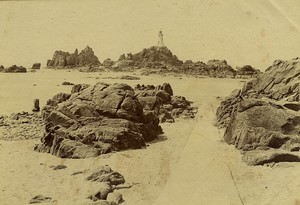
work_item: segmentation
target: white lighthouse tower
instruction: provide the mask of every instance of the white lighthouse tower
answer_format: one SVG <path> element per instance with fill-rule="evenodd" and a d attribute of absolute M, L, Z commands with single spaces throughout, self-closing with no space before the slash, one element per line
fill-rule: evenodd
<path fill-rule="evenodd" d="M 163 35 L 162 30 L 160 30 L 158 36 L 158 47 L 164 47 L 163 39 Z"/>

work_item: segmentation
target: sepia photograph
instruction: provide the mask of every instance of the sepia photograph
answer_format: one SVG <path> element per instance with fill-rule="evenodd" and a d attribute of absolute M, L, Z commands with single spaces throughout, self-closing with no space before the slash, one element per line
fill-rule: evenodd
<path fill-rule="evenodd" d="M 300 205 L 300 0 L 294 0 L 63 0 L 5 0 L 0 3 L 0 205 L 178 205 Z"/>

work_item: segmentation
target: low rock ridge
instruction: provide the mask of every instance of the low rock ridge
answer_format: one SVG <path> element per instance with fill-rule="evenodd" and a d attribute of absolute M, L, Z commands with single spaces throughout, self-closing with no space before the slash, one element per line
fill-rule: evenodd
<path fill-rule="evenodd" d="M 300 59 L 294 59 L 290 61 L 275 61 L 273 65 L 261 76 L 254 80 L 247 82 L 242 89 L 233 91 L 231 95 L 223 101 L 217 110 L 217 123 L 220 128 L 225 128 L 224 140 L 229 144 L 233 144 L 236 148 L 247 152 L 255 150 L 269 150 L 268 154 L 264 157 L 263 162 L 269 163 L 273 162 L 288 161 L 300 161 L 297 154 L 300 150 L 300 116 L 299 109 L 300 105 L 299 101 L 300 85 Z M 251 152 L 251 157 L 252 161 L 246 160 L 250 165 L 255 165 L 255 161 L 261 161 L 257 164 L 262 164 L 261 160 L 252 159 L 256 152 Z M 277 154 L 269 154 L 271 149 Z M 267 155 L 271 160 L 265 159 Z M 258 158 L 262 156 L 260 151 Z M 250 159 L 245 156 L 244 159 Z"/>
<path fill-rule="evenodd" d="M 4 66 L 0 65 L 0 72 L 9 73 L 26 73 L 27 71 L 27 69 L 25 67 L 21 66 L 13 65 L 9 67 L 7 67 L 5 68 Z"/>
<path fill-rule="evenodd" d="M 91 65 L 100 65 L 100 62 L 97 56 L 95 56 L 94 51 L 88 46 L 84 49 L 83 49 L 79 54 L 77 48 L 74 53 L 72 53 L 61 51 L 55 51 L 55 52 L 52 59 L 47 61 L 47 67 L 58 67 L 62 68 L 67 67 L 73 67 Z"/>

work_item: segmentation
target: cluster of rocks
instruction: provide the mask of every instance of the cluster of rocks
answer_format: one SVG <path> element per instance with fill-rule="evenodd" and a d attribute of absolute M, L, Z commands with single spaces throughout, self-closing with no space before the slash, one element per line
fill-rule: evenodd
<path fill-rule="evenodd" d="M 155 87 L 154 85 L 139 85 L 139 84 L 135 86 L 135 91 L 137 94 L 137 98 L 142 105 L 145 111 L 153 111 L 157 115 L 158 115 L 161 123 L 167 122 L 171 123 L 175 121 L 174 118 L 186 118 L 190 119 L 195 117 L 197 110 L 196 108 L 191 106 L 191 102 L 187 100 L 182 96 L 174 96 L 172 86 L 168 83 L 164 83 L 163 85 L 159 85 Z"/>
<path fill-rule="evenodd" d="M 190 60 L 187 60 L 178 70 L 179 73 L 183 73 L 189 75 L 200 75 L 212 77 L 223 78 L 253 78 L 257 77 L 262 73 L 257 69 L 256 69 L 249 65 L 246 65 L 242 67 L 238 67 L 234 69 L 229 65 L 228 64 L 226 60 L 217 60 L 213 59 L 215 60 L 210 60 L 206 63 L 200 61 L 194 62 Z"/>
<path fill-rule="evenodd" d="M 77 48 L 74 53 L 70 53 L 62 51 L 56 51 L 53 56 L 52 60 L 48 60 L 47 65 L 49 67 L 81 67 L 79 71 L 86 72 L 101 72 L 106 70 L 121 71 L 132 71 L 143 68 L 147 68 L 149 72 L 144 72 L 147 74 L 178 73 L 196 76 L 206 76 L 222 78 L 254 78 L 261 74 L 259 70 L 252 67 L 253 66 L 247 65 L 234 69 L 224 60 L 209 60 L 206 64 L 200 61 L 194 62 L 190 60 L 183 62 L 165 46 L 160 47 L 154 46 L 145 49 L 135 54 L 130 53 L 121 55 L 117 61 L 114 61 L 108 58 L 101 64 L 90 47 L 87 46 L 85 49 L 78 54 Z"/>
<path fill-rule="evenodd" d="M 140 148 L 145 146 L 145 142 L 155 139 L 163 131 L 159 125 L 159 120 L 155 113 L 150 111 L 144 111 L 141 104 L 136 96 L 134 89 L 125 84 L 114 84 L 98 83 L 92 86 L 84 84 L 74 85 L 70 94 L 59 93 L 49 100 L 42 111 L 43 120 L 46 124 L 44 134 L 41 140 L 42 143 L 36 146 L 35 150 L 42 152 L 46 152 L 64 158 L 83 158 L 96 156 L 113 151 L 132 148 Z"/>
<path fill-rule="evenodd" d="M 47 63 L 47 67 L 73 67 L 91 65 L 96 65 L 100 64 L 100 62 L 97 56 L 95 56 L 93 50 L 88 46 L 84 49 L 83 49 L 79 54 L 77 48 L 74 53 L 72 53 L 61 51 L 55 51 L 52 60 L 48 60 Z"/>
<path fill-rule="evenodd" d="M 71 175 L 74 176 L 82 173 L 86 181 L 94 183 L 89 195 L 82 199 L 80 204 L 90 204 L 111 205 L 118 205 L 124 201 L 122 194 L 119 190 L 124 189 L 131 188 L 133 184 L 125 184 L 125 178 L 119 173 L 114 171 L 107 165 L 101 166 L 93 171 L 87 170 L 76 172 Z M 29 202 L 29 204 L 44 203 L 58 203 L 59 201 L 52 198 L 52 197 L 41 195 L 43 194 L 38 194 L 32 198 Z M 59 170 L 68 168 L 64 165 L 59 165 L 55 166 L 50 166 L 54 170 Z"/>
<path fill-rule="evenodd" d="M 114 191 L 120 189 L 121 189 L 123 184 L 125 183 L 125 179 L 124 178 L 120 173 L 116 172 L 115 172 L 108 166 L 103 166 L 93 171 L 86 179 L 88 181 L 94 182 L 98 182 L 100 184 L 99 185 L 96 191 L 87 197 L 89 199 L 93 201 L 100 201 L 104 204 L 111 205 L 115 205 L 119 204 L 123 202 L 123 198 L 121 193 L 118 191 Z"/>
<path fill-rule="evenodd" d="M 27 69 L 25 67 L 21 66 L 13 65 L 9 67 L 5 68 L 4 66 L 0 65 L 0 72 L 9 73 L 26 73 L 27 71 Z"/>
<path fill-rule="evenodd" d="M 190 75 L 201 75 L 213 77 L 235 77 L 236 73 L 236 72 L 230 65 L 229 66 L 225 60 L 211 60 L 206 63 L 206 64 L 202 62 L 195 62 L 195 63 L 190 60 L 187 60 L 179 69 L 179 73 L 184 73 Z"/>
<path fill-rule="evenodd" d="M 246 65 L 240 68 L 234 69 L 224 60 L 210 60 L 206 63 L 199 61 L 195 62 L 188 60 L 184 62 L 180 60 L 166 47 L 158 47 L 155 46 L 145 49 L 138 53 L 134 54 L 129 53 L 126 55 L 122 54 L 116 62 L 109 59 L 105 60 L 105 64 L 104 67 L 110 69 L 117 71 L 131 71 L 135 69 L 146 68 L 149 70 L 144 74 L 151 74 L 174 73 L 179 73 L 196 76 L 206 76 L 222 78 L 226 77 L 229 78 L 253 78 L 258 76 L 261 72 L 249 65 Z"/>
<path fill-rule="evenodd" d="M 0 65 L 0 72 L 9 73 L 27 73 L 27 69 L 25 67 L 21 66 L 13 65 L 9 67 L 6 68 L 2 65 Z M 31 71 L 35 71 L 39 69 L 40 69 L 41 65 L 40 63 L 34 63 L 31 69 Z"/>
<path fill-rule="evenodd" d="M 236 90 L 227 98 L 223 101 L 217 111 L 217 120 L 220 128 L 226 128 L 224 139 L 228 144 L 232 144 L 245 152 L 244 160 L 251 165 L 283 161 L 299 161 L 300 139 L 300 116 L 299 112 L 300 108 L 299 98 L 300 88 L 300 59 L 294 59 L 290 61 L 275 61 L 273 65 L 267 69 L 263 75 L 251 81 L 247 82 L 241 90 Z"/>
<path fill-rule="evenodd" d="M 16 140 L 33 139 L 40 138 L 40 137 L 43 133 L 43 123 L 42 119 L 40 115 L 36 113 L 21 112 L 21 113 L 12 114 L 9 116 L 0 116 L 0 139 L 3 140 Z"/>

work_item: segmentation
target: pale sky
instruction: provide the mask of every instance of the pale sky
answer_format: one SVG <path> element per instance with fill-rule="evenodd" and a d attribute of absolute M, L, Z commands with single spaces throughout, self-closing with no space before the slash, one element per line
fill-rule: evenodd
<path fill-rule="evenodd" d="M 199 60 L 205 62 L 210 59 L 226 59 L 228 63 L 234 67 L 249 64 L 264 71 L 276 59 L 286 60 L 300 56 L 300 0 L 221 0 L 217 1 L 211 0 L 164 0 L 102 0 L 96 1 L 88 0 L 76 1 L 72 0 L 66 1 L 43 1 L 0 1 L 0 65 L 8 66 L 15 64 L 29 67 L 36 62 L 41 62 L 44 67 L 47 59 L 51 59 L 55 50 L 61 50 L 72 52 L 77 48 L 80 52 L 87 44 L 92 48 L 102 63 L 107 57 L 116 60 L 121 54 L 130 52 L 135 53 L 156 44 L 158 32 L 162 28 L 164 35 L 164 41 L 167 47 L 182 60 L 190 59 L 194 61 Z"/>

